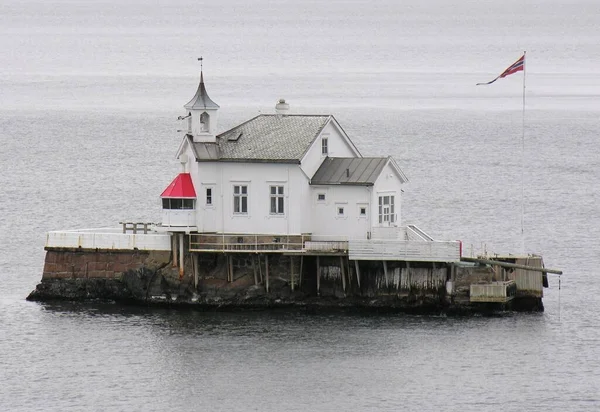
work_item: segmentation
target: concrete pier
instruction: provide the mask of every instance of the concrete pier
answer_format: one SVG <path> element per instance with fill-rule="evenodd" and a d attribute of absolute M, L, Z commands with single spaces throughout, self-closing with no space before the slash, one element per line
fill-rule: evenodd
<path fill-rule="evenodd" d="M 58 236 L 61 246 L 46 244 L 46 257 L 41 284 L 29 295 L 29 300 L 107 300 L 144 304 L 160 304 L 220 308 L 256 308 L 317 306 L 323 308 L 355 308 L 417 312 L 469 313 L 511 309 L 538 311 L 543 310 L 542 302 L 545 270 L 540 256 L 499 258 L 478 261 L 468 258 L 448 261 L 404 260 L 394 257 L 352 259 L 352 253 L 337 244 L 330 247 L 316 247 L 313 239 L 310 248 L 283 248 L 282 238 L 267 243 L 266 237 L 258 242 L 264 250 L 250 248 L 228 246 L 213 250 L 196 251 L 197 246 L 183 234 L 130 234 L 140 239 L 125 239 L 120 232 L 118 248 L 65 247 L 65 237 Z M 149 242 L 160 245 L 160 250 L 123 248 L 133 242 L 142 246 Z M 70 235 L 73 241 L 89 246 L 89 236 Z M 105 246 L 111 243 L 109 238 L 104 237 Z"/>

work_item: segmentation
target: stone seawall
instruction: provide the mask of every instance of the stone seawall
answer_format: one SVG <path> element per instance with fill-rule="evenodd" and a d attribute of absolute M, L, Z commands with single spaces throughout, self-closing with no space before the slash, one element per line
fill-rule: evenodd
<path fill-rule="evenodd" d="M 467 286 L 474 281 L 492 279 L 492 272 L 486 267 L 454 270 L 448 265 L 423 263 L 389 262 L 360 261 L 357 265 L 343 256 L 293 256 L 278 254 L 226 254 L 218 253 L 185 254 L 183 276 L 172 260 L 171 252 L 165 251 L 98 250 L 61 248 L 47 249 L 42 280 L 27 299 L 37 301 L 60 300 L 108 300 L 120 302 L 213 308 L 261 308 L 284 307 L 355 308 L 431 313 L 474 312 L 503 309 L 507 306 L 470 305 Z M 523 310 L 543 310 L 540 299 L 527 305 Z M 455 284 L 451 291 L 447 290 L 448 283 Z"/>

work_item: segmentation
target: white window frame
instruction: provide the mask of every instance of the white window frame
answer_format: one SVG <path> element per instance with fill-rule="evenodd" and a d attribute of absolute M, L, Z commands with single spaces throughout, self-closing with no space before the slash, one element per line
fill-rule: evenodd
<path fill-rule="evenodd" d="M 396 214 L 396 201 L 395 199 L 396 195 L 395 191 L 390 193 L 378 193 L 378 221 L 379 225 L 384 226 L 393 226 L 397 223 Z"/>
<path fill-rule="evenodd" d="M 285 189 L 285 185 L 281 184 L 269 184 L 269 215 L 274 216 L 285 216 L 285 195 L 286 191 Z M 275 189 L 275 193 L 273 193 L 273 189 Z M 275 206 L 275 210 L 273 210 L 273 206 Z"/>
<path fill-rule="evenodd" d="M 232 207 L 233 215 L 238 216 L 249 216 L 249 189 L 250 185 L 245 182 L 237 182 L 232 185 L 233 209 Z M 245 205 L 247 210 L 243 211 L 243 206 L 244 204 L 243 199 L 246 199 Z M 239 206 L 239 211 L 236 212 L 236 206 Z M 245 193 L 243 192 L 245 187 Z"/>
<path fill-rule="evenodd" d="M 338 219 L 347 219 L 348 215 L 348 206 L 347 202 L 337 202 L 339 203 L 335 203 L 335 218 Z M 339 213 L 340 209 L 342 209 L 342 213 L 341 214 Z"/>
<path fill-rule="evenodd" d="M 202 195 L 197 200 L 197 204 L 202 204 L 205 209 L 211 209 L 215 208 L 216 200 L 216 183 L 201 183 L 202 191 Z M 212 203 L 207 203 L 208 196 L 208 192 L 210 188 L 211 192 Z"/>
<path fill-rule="evenodd" d="M 205 189 L 205 206 L 208 207 L 214 207 L 214 187 L 212 186 L 206 186 Z"/>
<path fill-rule="evenodd" d="M 329 153 L 329 144 L 328 140 L 329 140 L 328 136 L 323 136 L 321 140 L 321 155 L 323 156 L 327 156 Z"/>
<path fill-rule="evenodd" d="M 357 212 L 359 220 L 360 219 L 367 219 L 368 217 L 368 206 L 365 202 L 365 204 L 359 204 L 361 203 L 357 204 L 358 208 Z M 361 213 L 361 209 L 365 208 L 365 213 L 363 214 Z"/>
<path fill-rule="evenodd" d="M 325 192 L 317 192 L 316 201 L 317 203 L 321 204 L 325 204 L 327 201 L 327 193 Z M 323 196 L 323 199 L 318 198 L 321 196 Z"/>

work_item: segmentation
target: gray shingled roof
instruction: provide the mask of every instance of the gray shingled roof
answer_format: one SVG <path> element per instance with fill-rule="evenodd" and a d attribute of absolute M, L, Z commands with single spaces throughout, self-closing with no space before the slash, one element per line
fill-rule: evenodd
<path fill-rule="evenodd" d="M 389 158 L 378 157 L 376 158 L 326 158 L 321 165 L 311 180 L 311 185 L 329 185 L 333 184 L 346 185 L 373 185 L 380 174 Z"/>
<path fill-rule="evenodd" d="M 217 141 L 219 146 L 220 160 L 283 162 L 299 162 L 312 143 L 320 133 L 331 117 L 330 115 L 260 115 L 217 136 Z"/>
<path fill-rule="evenodd" d="M 205 108 L 214 109 L 218 109 L 220 106 L 210 99 L 206 91 L 203 79 L 203 75 L 201 71 L 201 76 L 200 83 L 196 92 L 194 96 L 184 107 L 189 110 L 190 109 L 207 109 Z"/>

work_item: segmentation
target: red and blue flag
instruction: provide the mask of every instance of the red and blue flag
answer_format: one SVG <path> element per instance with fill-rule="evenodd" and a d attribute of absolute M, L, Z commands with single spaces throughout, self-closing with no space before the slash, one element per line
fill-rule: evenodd
<path fill-rule="evenodd" d="M 506 69 L 497 77 L 491 81 L 486 83 L 477 83 L 477 85 L 487 85 L 493 83 L 500 78 L 503 78 L 507 76 L 515 73 L 524 70 L 525 60 L 525 54 L 518 59 L 518 60 Z"/>

